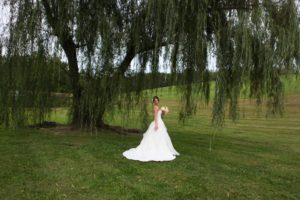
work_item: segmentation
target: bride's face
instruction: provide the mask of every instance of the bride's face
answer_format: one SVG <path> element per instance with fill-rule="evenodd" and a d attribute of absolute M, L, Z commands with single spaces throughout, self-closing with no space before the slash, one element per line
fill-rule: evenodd
<path fill-rule="evenodd" d="M 159 103 L 158 99 L 154 99 L 153 102 L 154 105 L 158 105 Z"/>

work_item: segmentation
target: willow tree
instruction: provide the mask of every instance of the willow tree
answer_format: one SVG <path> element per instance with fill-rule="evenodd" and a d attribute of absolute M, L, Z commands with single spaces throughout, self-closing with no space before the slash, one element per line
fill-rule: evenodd
<path fill-rule="evenodd" d="M 144 77 L 147 65 L 151 65 L 152 82 L 153 88 L 157 85 L 155 79 L 159 69 L 159 59 L 162 58 L 170 63 L 172 79 L 182 93 L 180 119 L 183 120 L 195 113 L 199 100 L 209 101 L 209 83 L 208 54 L 212 51 L 217 57 L 217 75 L 212 122 L 217 125 L 223 124 L 225 114 L 225 106 L 229 104 L 229 117 L 236 119 L 238 112 L 238 99 L 243 85 L 250 85 L 250 97 L 256 98 L 259 104 L 266 95 L 270 111 L 274 114 L 283 114 L 283 84 L 280 79 L 280 73 L 286 69 L 299 70 L 300 51 L 299 32 L 299 14 L 297 10 L 297 2 L 293 0 L 278 1 L 266 0 L 108 0 L 5 0 L 6 5 L 10 8 L 9 38 L 2 41 L 3 49 L 1 67 L 0 98 L 5 100 L 0 102 L 1 114 L 0 121 L 9 123 L 23 123 L 30 118 L 26 102 L 33 101 L 33 110 L 40 114 L 31 116 L 33 120 L 41 121 L 50 112 L 51 88 L 55 82 L 53 68 L 45 63 L 47 58 L 63 52 L 68 61 L 68 69 L 60 72 L 68 74 L 72 90 L 71 123 L 92 126 L 102 126 L 104 113 L 109 109 L 118 109 L 117 105 L 130 109 L 136 101 L 142 104 Z M 133 87 L 126 77 L 133 75 L 129 68 L 133 58 L 137 59 L 137 69 L 134 73 L 137 85 Z M 15 60 L 13 56 L 31 56 L 35 56 L 25 65 Z M 34 77 L 35 81 L 27 81 Z M 18 90 L 18 96 L 14 95 Z"/>

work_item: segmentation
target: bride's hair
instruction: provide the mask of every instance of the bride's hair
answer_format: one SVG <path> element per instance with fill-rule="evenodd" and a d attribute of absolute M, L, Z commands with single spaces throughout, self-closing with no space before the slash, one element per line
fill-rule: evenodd
<path fill-rule="evenodd" d="M 152 100 L 153 103 L 156 98 L 159 102 L 159 97 L 158 96 L 154 96 Z"/>

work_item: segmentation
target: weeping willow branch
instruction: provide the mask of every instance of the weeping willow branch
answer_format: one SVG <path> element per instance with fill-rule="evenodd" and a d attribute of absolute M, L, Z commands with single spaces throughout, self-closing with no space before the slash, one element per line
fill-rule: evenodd
<path fill-rule="evenodd" d="M 210 102 L 209 52 L 215 52 L 217 65 L 215 95 L 213 101 L 212 124 L 218 126 L 223 124 L 226 116 L 236 121 L 239 116 L 239 98 L 244 86 L 249 87 L 249 97 L 256 99 L 259 105 L 265 100 L 269 115 L 283 114 L 284 85 L 279 78 L 284 71 L 299 71 L 300 56 L 299 17 L 296 2 L 292 0 L 283 1 L 259 0 L 236 1 L 222 0 L 188 0 L 168 0 L 84 1 L 60 1 L 52 0 L 22 1 L 6 1 L 11 11 L 9 26 L 9 39 L 1 41 L 5 54 L 1 56 L 0 67 L 0 122 L 7 125 L 31 123 L 33 121 L 43 121 L 51 111 L 51 94 L 58 83 L 58 74 L 62 73 L 68 77 L 68 87 L 72 95 L 72 102 L 70 106 L 70 121 L 81 127 L 95 127 L 105 124 L 105 114 L 125 110 L 129 113 L 140 104 L 141 114 L 147 118 L 144 99 L 148 95 L 143 89 L 147 83 L 154 89 L 159 86 L 158 80 L 160 59 L 170 63 L 172 83 L 176 85 L 181 95 L 181 107 L 179 119 L 183 121 L 195 114 L 200 101 Z M 50 61 L 54 56 L 52 52 L 65 55 L 68 61 L 68 66 L 55 67 Z M 131 62 L 134 58 L 138 60 L 135 73 L 130 70 Z M 151 79 L 145 79 L 147 66 L 150 66 Z M 226 105 L 229 109 L 227 114 Z"/>

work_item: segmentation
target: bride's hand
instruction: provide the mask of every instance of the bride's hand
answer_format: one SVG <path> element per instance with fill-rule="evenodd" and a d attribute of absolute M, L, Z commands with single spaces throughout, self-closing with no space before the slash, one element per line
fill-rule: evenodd
<path fill-rule="evenodd" d="M 154 129 L 155 129 L 156 132 L 158 128 L 158 125 L 155 125 Z"/>

